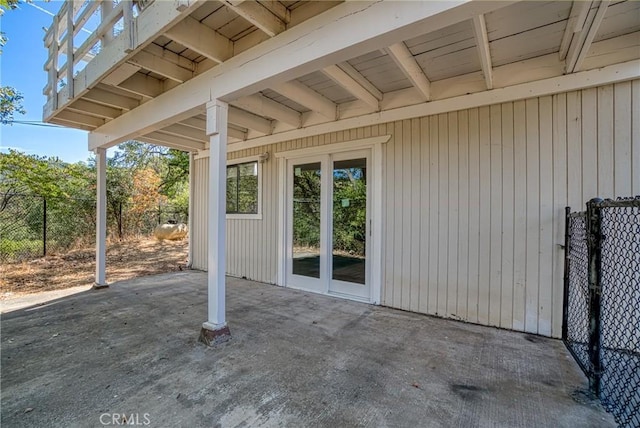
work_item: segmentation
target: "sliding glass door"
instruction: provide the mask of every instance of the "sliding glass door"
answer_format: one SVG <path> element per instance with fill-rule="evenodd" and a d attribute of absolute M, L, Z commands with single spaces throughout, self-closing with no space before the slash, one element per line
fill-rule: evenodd
<path fill-rule="evenodd" d="M 287 220 L 287 286 L 316 292 L 335 294 L 366 301 L 370 298 L 369 275 L 367 256 L 369 252 L 370 218 L 368 175 L 370 158 L 369 150 L 289 160 L 287 171 Z"/>

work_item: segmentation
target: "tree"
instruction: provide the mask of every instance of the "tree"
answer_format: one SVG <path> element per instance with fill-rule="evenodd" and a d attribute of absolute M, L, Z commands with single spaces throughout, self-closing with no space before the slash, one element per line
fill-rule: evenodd
<path fill-rule="evenodd" d="M 30 248 L 41 239 L 44 225 L 45 205 L 46 200 L 47 231 L 53 239 L 47 245 L 66 249 L 78 240 L 85 240 L 95 229 L 95 199 L 88 195 L 92 186 L 95 188 L 95 172 L 85 163 L 69 164 L 55 158 L 28 155 L 11 149 L 6 153 L 0 153 L 0 246 L 12 254 L 22 248 Z"/>
<path fill-rule="evenodd" d="M 23 95 L 14 88 L 9 86 L 2 86 L 0 89 L 0 123 L 4 125 L 13 123 L 14 119 L 14 114 L 25 114 L 26 112 L 22 105 Z"/>
<path fill-rule="evenodd" d="M 19 0 L 0 0 L 0 17 L 4 12 L 4 10 L 15 9 L 19 3 Z"/>
<path fill-rule="evenodd" d="M 22 102 L 23 98 L 22 94 L 12 87 L 8 86 L 2 86 L 0 89 L 0 123 L 4 125 L 7 124 L 12 124 L 14 120 L 14 114 L 25 114 L 26 112 L 23 107 Z M 19 3 L 19 0 L 0 0 L 0 16 L 4 15 L 4 10 L 15 9 Z M 2 52 L 2 47 L 4 47 L 8 40 L 4 32 L 0 32 L 0 55 Z"/>
<path fill-rule="evenodd" d="M 65 164 L 58 159 L 25 154 L 10 148 L 7 153 L 0 153 L 0 192 L 5 194 L 24 193 L 34 194 L 38 196 L 54 198 L 62 196 L 69 196 L 62 186 L 71 173 L 76 173 L 80 171 L 71 171 L 67 169 Z"/>
<path fill-rule="evenodd" d="M 185 152 L 160 146 L 134 141 L 129 141 L 118 145 L 118 149 L 113 158 L 114 164 L 134 170 L 151 168 L 158 174 L 161 180 L 159 186 L 159 191 L 168 198 L 172 198 L 182 191 L 184 184 L 188 183 L 189 169 L 189 155 Z"/>

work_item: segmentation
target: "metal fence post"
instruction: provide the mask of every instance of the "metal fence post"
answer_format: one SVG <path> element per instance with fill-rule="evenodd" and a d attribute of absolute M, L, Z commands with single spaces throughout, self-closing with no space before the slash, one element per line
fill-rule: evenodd
<path fill-rule="evenodd" d="M 567 206 L 565 209 L 565 222 L 564 263 L 563 310 L 562 327 L 562 340 L 566 342 L 568 338 L 568 314 L 570 275 L 569 277 L 570 261 L 570 218 L 571 208 Z"/>
<path fill-rule="evenodd" d="M 601 363 L 600 358 L 600 316 L 601 284 L 601 248 L 602 240 L 601 217 L 601 209 L 599 205 L 603 199 L 595 198 L 587 202 L 587 238 L 589 261 L 588 267 L 589 297 L 589 347 L 588 349 L 592 372 L 589 381 L 591 391 L 598 396 L 600 391 Z"/>
<path fill-rule="evenodd" d="M 46 197 L 43 197 L 43 257 L 46 257 L 47 253 L 47 202 Z"/>
<path fill-rule="evenodd" d="M 123 239 L 123 226 L 122 207 L 122 201 L 120 201 L 119 204 L 118 222 L 119 238 L 121 242 Z"/>

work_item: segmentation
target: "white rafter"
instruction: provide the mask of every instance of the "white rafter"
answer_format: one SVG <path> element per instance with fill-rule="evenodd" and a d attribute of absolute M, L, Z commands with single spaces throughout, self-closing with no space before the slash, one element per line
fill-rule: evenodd
<path fill-rule="evenodd" d="M 137 140 L 150 143 L 188 151 L 203 150 L 206 148 L 205 143 L 184 138 L 164 133 L 161 131 L 155 131 L 135 139 Z"/>
<path fill-rule="evenodd" d="M 291 125 L 297 127 L 301 127 L 302 116 L 299 112 L 260 94 L 255 94 L 245 97 L 243 97 L 233 102 L 232 104 L 238 107 L 260 116 L 268 117 Z"/>
<path fill-rule="evenodd" d="M 229 0 L 224 2 L 229 8 L 268 35 L 272 37 L 284 31 L 286 28 L 286 23 L 266 8 L 256 1 L 243 1 L 241 2 Z"/>
<path fill-rule="evenodd" d="M 565 28 L 559 51 L 560 59 L 564 60 L 566 57 L 574 34 L 581 31 L 585 23 L 591 4 L 591 0 L 574 0 L 570 14 L 570 17 Z"/>
<path fill-rule="evenodd" d="M 103 79 L 101 83 L 109 85 L 118 85 L 122 82 L 134 75 L 140 70 L 140 67 L 132 64 L 124 63 L 117 68 Z"/>
<path fill-rule="evenodd" d="M 356 69 L 349 63 L 345 61 L 338 64 L 337 65 L 346 73 L 373 95 L 381 102 L 383 98 L 383 93 L 376 87 L 367 79 Z"/>
<path fill-rule="evenodd" d="M 240 129 L 239 127 L 230 124 L 227 129 L 228 136 L 231 138 L 235 138 L 241 140 L 247 140 L 247 136 L 248 130 L 245 128 Z"/>
<path fill-rule="evenodd" d="M 588 52 L 601 24 L 609 4 L 609 0 L 602 0 L 600 3 L 596 12 L 592 19 L 588 16 L 584 26 L 580 32 L 574 36 L 568 51 L 566 61 L 566 73 L 572 73 L 579 70 Z"/>
<path fill-rule="evenodd" d="M 423 98 L 427 101 L 431 100 L 430 87 L 430 82 L 408 48 L 403 42 L 400 42 L 387 47 L 386 51 L 407 77 L 415 88 L 419 91 Z"/>
<path fill-rule="evenodd" d="M 77 124 L 85 125 L 91 127 L 98 127 L 105 124 L 105 120 L 104 119 L 75 112 L 68 110 L 63 110 L 55 117 L 61 120 L 72 123 Z"/>
<path fill-rule="evenodd" d="M 175 149 L 190 152 L 196 152 L 204 149 L 200 149 L 199 146 L 193 146 L 186 142 L 176 142 L 176 140 L 169 141 L 162 139 L 162 134 L 156 134 L 155 138 L 144 136 L 136 138 L 136 141 L 154 145 L 158 145 Z"/>
<path fill-rule="evenodd" d="M 558 75 L 561 71 L 559 66 L 558 74 L 552 77 L 512 85 L 491 90 L 478 89 L 476 93 L 464 94 L 442 99 L 436 99 L 428 103 L 417 103 L 412 105 L 396 106 L 380 112 L 368 113 L 341 119 L 333 122 L 320 123 L 303 128 L 251 139 L 245 142 L 232 145 L 229 150 L 233 151 L 249 149 L 256 147 L 318 135 L 420 117 L 431 116 L 453 111 L 503 103 L 572 91 L 627 81 L 640 78 L 640 59 L 586 71 L 582 71 L 569 75 Z M 515 71 L 522 71 L 521 65 L 515 63 L 496 67 L 496 75 L 501 68 L 505 68 L 505 74 L 511 75 Z M 446 84 L 449 82 L 437 81 L 433 85 Z M 557 62 L 557 57 L 552 55 Z"/>
<path fill-rule="evenodd" d="M 476 44 L 487 89 L 493 89 L 493 74 L 491 57 L 489 43 L 484 15 L 478 15 L 473 17 L 473 22 Z"/>
<path fill-rule="evenodd" d="M 251 129 L 264 134 L 270 134 L 273 128 L 271 121 L 249 112 L 233 107 L 229 107 L 228 114 L 228 122 L 246 128 Z"/>
<path fill-rule="evenodd" d="M 182 120 L 184 121 L 178 122 L 186 126 L 202 130 L 204 132 L 206 129 L 206 119 L 199 116 L 195 116 Z"/>
<path fill-rule="evenodd" d="M 128 61 L 129 62 L 150 71 L 154 72 L 179 83 L 183 83 L 192 78 L 194 74 L 193 71 L 182 67 L 166 59 L 146 51 L 142 51 Z"/>
<path fill-rule="evenodd" d="M 108 106 L 126 110 L 132 110 L 140 104 L 138 100 L 118 95 L 108 91 L 98 88 L 94 88 L 82 96 L 84 99 Z"/>
<path fill-rule="evenodd" d="M 146 97 L 154 98 L 159 95 L 164 91 L 163 82 L 153 77 L 138 73 L 137 73 L 119 84 L 118 87 L 138 95 Z"/>
<path fill-rule="evenodd" d="M 161 130 L 162 132 L 167 134 L 172 135 L 179 137 L 184 137 L 193 140 L 203 142 L 208 142 L 208 139 L 205 133 L 204 129 L 198 129 L 180 123 L 176 123 L 178 124 L 171 125 Z"/>
<path fill-rule="evenodd" d="M 276 85 L 270 88 L 289 99 L 316 112 L 329 119 L 334 120 L 337 118 L 337 105 L 327 98 L 307 86 L 296 80 L 283 83 Z"/>
<path fill-rule="evenodd" d="M 227 38 L 191 17 L 187 17 L 167 31 L 165 35 L 178 43 L 218 63 L 222 63 L 233 55 L 233 43 Z"/>
<path fill-rule="evenodd" d="M 122 109 L 103 105 L 94 103 L 83 99 L 78 99 L 71 104 L 68 109 L 77 113 L 85 114 L 96 117 L 106 119 L 113 119 L 121 115 L 123 111 Z"/>
<path fill-rule="evenodd" d="M 470 2 L 344 2 L 305 22 L 305 25 L 295 26 L 276 37 L 239 54 L 211 69 L 141 105 L 133 112 L 126 113 L 102 126 L 89 134 L 89 149 L 112 146 L 138 135 L 142 135 L 193 115 L 197 110 L 213 99 L 231 101 L 297 78 L 332 64 L 337 64 L 357 55 L 397 43 L 425 30 L 434 31 L 468 20 L 471 16 L 488 13 L 514 3 L 513 1 L 497 2 L 468 1 Z M 354 30 L 345 32 L 344 27 Z"/>
<path fill-rule="evenodd" d="M 326 67 L 322 69 L 323 73 L 329 77 L 351 94 L 376 110 L 379 110 L 379 100 L 363 86 L 343 70 L 336 65 Z"/>
<path fill-rule="evenodd" d="M 181 128 L 187 127 L 199 130 L 204 134 L 206 129 L 206 119 L 202 117 L 198 116 L 194 116 L 177 123 L 184 126 Z M 228 127 L 228 137 L 235 138 L 241 140 L 246 140 L 248 130 L 245 128 L 239 127 L 236 125 L 231 125 L 231 123 Z"/>

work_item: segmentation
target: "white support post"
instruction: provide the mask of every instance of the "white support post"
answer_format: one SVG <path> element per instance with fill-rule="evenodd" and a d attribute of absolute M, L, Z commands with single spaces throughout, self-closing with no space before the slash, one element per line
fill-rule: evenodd
<path fill-rule="evenodd" d="M 96 228 L 96 271 L 94 288 L 98 289 L 108 287 L 106 280 L 106 219 L 107 215 L 106 196 L 106 148 L 99 148 L 95 150 L 96 156 L 97 182 L 97 187 Z"/>
<path fill-rule="evenodd" d="M 189 156 L 189 183 L 188 220 L 188 232 L 189 236 L 188 251 L 188 262 L 187 266 L 189 269 L 193 265 L 194 245 L 194 240 L 193 238 L 194 234 L 193 227 L 194 223 L 193 219 L 194 215 L 194 205 L 195 183 L 195 164 L 194 153 L 190 151 Z"/>
<path fill-rule="evenodd" d="M 231 337 L 225 318 L 225 276 L 226 267 L 225 258 L 226 236 L 226 179 L 228 104 L 218 100 L 207 103 L 207 114 L 206 133 L 210 139 L 208 197 L 208 320 L 203 324 L 199 340 L 208 345 L 212 345 L 225 341 Z"/>

